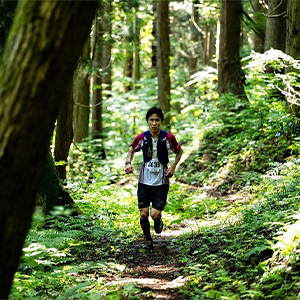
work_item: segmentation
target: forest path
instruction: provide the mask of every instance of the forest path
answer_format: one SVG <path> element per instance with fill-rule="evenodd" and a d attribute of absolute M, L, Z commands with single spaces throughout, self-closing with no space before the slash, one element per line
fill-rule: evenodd
<path fill-rule="evenodd" d="M 143 249 L 146 241 L 142 238 L 136 239 L 126 246 L 122 254 L 117 257 L 117 261 L 126 266 L 124 272 L 116 278 L 111 278 L 110 284 L 115 285 L 120 285 L 134 283 L 136 287 L 140 290 L 139 299 L 147 299 L 151 300 L 156 299 L 183 300 L 189 299 L 188 295 L 183 295 L 183 288 L 186 284 L 188 280 L 183 272 L 182 266 L 186 264 L 181 260 L 182 256 L 181 249 L 175 243 L 177 237 L 186 233 L 188 228 L 195 227 L 207 226 L 208 220 L 186 220 L 180 225 L 172 225 L 172 228 L 164 229 L 161 234 L 156 235 L 152 229 L 152 233 L 154 245 L 154 250 L 147 250 Z M 137 175 L 123 178 L 116 184 L 124 187 L 133 188 L 135 183 L 138 179 Z M 220 198 L 220 195 L 209 187 L 204 190 L 208 198 Z M 236 200 L 228 197 L 227 201 L 231 202 Z M 192 190 L 201 189 L 200 187 L 196 188 L 193 185 Z M 208 222 L 211 224 L 216 222 L 216 220 Z M 123 300 L 129 299 L 124 296 Z"/>
<path fill-rule="evenodd" d="M 136 287 L 140 289 L 140 299 L 162 299 L 179 300 L 187 299 L 179 290 L 185 285 L 186 281 L 182 275 L 181 266 L 184 264 L 180 262 L 178 249 L 174 245 L 174 239 L 179 235 L 183 233 L 183 230 L 165 230 L 159 235 L 153 235 L 154 246 L 153 250 L 144 250 L 143 248 L 145 241 L 142 239 L 135 240 L 128 245 L 124 251 L 121 258 L 119 258 L 126 267 L 125 271 L 118 280 L 113 280 L 110 284 L 124 284 L 135 283 Z"/>
<path fill-rule="evenodd" d="M 181 293 L 180 289 L 185 285 L 186 281 L 182 275 L 181 267 L 184 263 L 180 262 L 180 256 L 179 249 L 174 246 L 174 242 L 177 237 L 185 232 L 185 228 L 177 226 L 177 229 L 164 229 L 161 234 L 155 234 L 154 230 L 151 231 L 154 246 L 153 250 L 147 250 L 143 249 L 146 241 L 142 238 L 136 239 L 127 246 L 122 254 L 116 259 L 126 266 L 125 272 L 116 279 L 112 279 L 110 283 L 114 285 L 123 284 L 135 283 L 136 287 L 140 289 L 140 299 L 157 299 L 184 300 L 188 298 Z M 120 180 L 117 184 L 126 187 L 133 187 L 134 183 L 138 180 L 137 174 L 131 175 Z M 122 300 L 128 299 L 125 296 Z"/>

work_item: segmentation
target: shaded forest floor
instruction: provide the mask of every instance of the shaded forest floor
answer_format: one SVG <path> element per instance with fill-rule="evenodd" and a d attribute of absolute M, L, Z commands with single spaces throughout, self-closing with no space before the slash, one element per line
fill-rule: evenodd
<path fill-rule="evenodd" d="M 141 299 L 188 299 L 180 292 L 180 288 L 183 287 L 186 282 L 183 276 L 181 268 L 183 264 L 179 261 L 180 257 L 177 249 L 172 245 L 172 241 L 176 235 L 180 234 L 180 230 L 165 230 L 159 235 L 153 237 L 154 243 L 154 250 L 143 250 L 144 240 L 142 239 L 131 242 L 125 250 L 124 255 L 120 260 L 126 265 L 126 269 L 120 278 L 114 280 L 114 284 L 135 283 L 140 290 Z"/>
<path fill-rule="evenodd" d="M 180 249 L 175 246 L 174 242 L 176 238 L 185 232 L 185 226 L 176 225 L 171 228 L 164 228 L 161 234 L 156 234 L 153 229 L 153 221 L 149 218 L 150 223 L 152 228 L 151 232 L 154 246 L 152 251 L 144 249 L 145 241 L 144 237 L 139 237 L 130 242 L 116 258 L 117 261 L 126 266 L 123 273 L 118 275 L 119 276 L 106 279 L 113 285 L 134 284 L 136 288 L 140 290 L 136 299 L 161 299 L 180 300 L 188 299 L 187 295 L 184 295 L 180 290 L 186 283 L 184 276 L 182 267 L 184 263 L 180 261 L 181 256 Z M 138 180 L 138 176 L 130 176 L 120 180 L 116 185 L 121 185 L 126 188 L 126 186 L 132 186 Z M 125 295 L 121 299 L 128 299 Z"/>
<path fill-rule="evenodd" d="M 139 236 L 129 243 L 114 257 L 117 262 L 125 266 L 124 271 L 113 276 L 110 274 L 104 278 L 113 286 L 122 286 L 132 284 L 134 297 L 131 292 L 127 293 L 123 293 L 120 299 L 124 300 L 131 299 L 153 299 L 185 300 L 190 299 L 188 290 L 184 289 L 188 284 L 189 280 L 185 273 L 184 268 L 187 261 L 183 259 L 185 248 L 183 236 L 189 231 L 189 222 L 198 228 L 205 226 L 209 223 L 214 224 L 217 222 L 198 219 L 196 214 L 192 219 L 183 220 L 180 224 L 175 224 L 165 227 L 161 234 L 155 234 L 153 227 L 153 221 L 149 218 L 150 223 L 152 228 L 151 232 L 154 244 L 153 250 L 144 250 L 145 242 L 139 227 L 140 232 Z M 204 188 L 193 186 L 185 185 L 185 188 L 188 192 L 198 194 L 200 190 L 206 195 L 207 201 L 214 200 L 221 197 L 220 194 L 208 186 Z M 133 186 L 138 179 L 138 176 L 133 176 L 123 178 L 115 184 L 124 188 Z M 247 194 L 243 195 L 238 194 L 226 197 L 226 203 L 233 203 L 237 198 L 240 203 L 248 202 Z M 188 248 L 190 254 L 198 248 L 196 244 L 194 249 Z M 182 242 L 182 246 L 178 246 L 178 242 Z M 212 255 L 214 252 L 214 247 L 212 247 Z"/>

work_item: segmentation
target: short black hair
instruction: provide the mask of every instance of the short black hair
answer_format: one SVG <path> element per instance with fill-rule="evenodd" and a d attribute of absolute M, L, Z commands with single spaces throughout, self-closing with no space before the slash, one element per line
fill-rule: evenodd
<path fill-rule="evenodd" d="M 157 114 L 160 118 L 163 123 L 164 117 L 164 115 L 161 109 L 157 107 L 153 107 L 149 109 L 146 115 L 146 121 L 148 122 L 149 117 L 153 114 Z"/>

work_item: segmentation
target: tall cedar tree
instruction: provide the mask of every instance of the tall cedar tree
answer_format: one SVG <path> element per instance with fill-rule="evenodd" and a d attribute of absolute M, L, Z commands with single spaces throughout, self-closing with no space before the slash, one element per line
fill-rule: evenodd
<path fill-rule="evenodd" d="M 199 0 L 195 0 L 193 1 L 193 5 L 192 16 L 190 25 L 191 39 L 192 43 L 189 56 L 189 74 L 192 75 L 198 71 L 197 64 L 199 56 L 199 38 L 200 34 L 198 29 L 199 15 L 198 9 L 197 5 L 199 4 Z"/>
<path fill-rule="evenodd" d="M 266 51 L 272 48 L 280 50 L 285 52 L 286 34 L 286 24 L 287 0 L 268 0 L 268 10 L 266 28 L 265 38 L 264 51 Z"/>
<path fill-rule="evenodd" d="M 80 143 L 83 139 L 88 137 L 89 133 L 89 122 L 90 106 L 89 97 L 90 77 L 86 67 L 90 58 L 90 37 L 84 44 L 83 50 L 78 67 L 79 68 L 75 71 L 75 75 L 73 81 L 73 135 L 74 143 Z"/>
<path fill-rule="evenodd" d="M 93 48 L 93 77 L 92 98 L 92 102 L 93 106 L 92 111 L 92 134 L 93 138 L 98 139 L 102 137 L 103 132 L 102 109 L 102 81 L 101 62 L 103 46 L 103 30 L 102 26 L 103 16 L 103 12 L 104 11 L 100 10 L 97 15 L 95 19 L 94 25 Z"/>
<path fill-rule="evenodd" d="M 103 18 L 104 12 L 102 8 L 98 13 L 95 19 L 94 26 L 93 49 L 93 76 L 92 99 L 92 105 L 93 103 L 92 112 L 92 139 L 103 139 L 103 119 L 102 115 L 103 111 L 103 107 L 102 102 L 103 102 L 102 85 L 102 65 L 103 47 L 104 43 L 103 38 Z M 99 157 L 105 159 L 105 151 L 102 145 L 97 144 L 97 150 Z"/>
<path fill-rule="evenodd" d="M 296 0 L 289 0 L 288 2 L 287 13 L 288 20 L 287 25 L 286 48 L 286 53 L 296 59 L 299 59 L 300 55 L 300 20 L 299 16 L 300 12 L 300 1 Z M 299 118 L 300 116 L 300 106 L 298 105 L 291 105 L 291 109 L 294 115 Z M 286 70 L 289 71 L 293 71 L 291 70 Z"/>
<path fill-rule="evenodd" d="M 72 142 L 73 138 L 73 102 L 72 81 L 67 87 L 66 85 L 64 92 L 61 96 L 62 97 L 59 110 L 57 121 L 55 139 L 54 158 L 57 163 L 56 170 L 58 171 L 60 179 L 65 180 L 66 178 L 66 169 L 68 158 L 70 146 Z"/>
<path fill-rule="evenodd" d="M 242 5 L 241 0 L 231 1 L 233 0 L 222 0 L 221 3 L 220 26 L 219 52 L 218 71 L 218 90 L 219 94 L 231 93 L 239 97 L 245 101 L 246 97 L 243 85 L 243 80 L 239 53 L 240 47 L 240 26 L 242 11 Z"/>
<path fill-rule="evenodd" d="M 158 100 L 160 108 L 166 113 L 166 117 L 164 123 L 167 130 L 170 130 L 170 102 L 171 94 L 170 71 L 170 61 L 169 57 L 170 53 L 170 46 L 169 31 L 170 33 L 169 24 L 169 1 L 167 0 L 165 1 L 158 1 L 157 6 L 157 66 L 158 88 Z"/>
<path fill-rule="evenodd" d="M 266 19 L 265 14 L 266 16 L 266 10 L 265 3 L 259 0 L 256 0 L 252 2 L 252 3 L 254 10 L 254 42 L 253 49 L 255 52 L 262 53 L 264 52 L 265 35 L 266 25 Z"/>
<path fill-rule="evenodd" d="M 74 68 L 91 27 L 92 20 L 98 5 L 98 1 L 35 1 L 25 0 L 19 2 L 13 22 L 3 54 L 0 67 L 0 77 L 2 81 L 0 88 L 0 197 L 0 299 L 7 299 L 15 271 L 16 271 L 24 242 L 30 226 L 40 180 L 48 153 L 55 122 L 64 90 L 72 80 Z"/>
<path fill-rule="evenodd" d="M 104 38 L 104 44 L 102 58 L 102 68 L 103 72 L 102 76 L 104 88 L 104 90 L 109 91 L 111 91 L 112 79 L 112 60 L 111 62 L 112 46 L 113 42 L 112 35 L 112 29 L 113 7 L 113 1 L 107 1 L 105 5 L 105 11 L 103 19 L 103 28 L 105 37 Z M 111 95 L 107 94 L 107 98 Z"/>

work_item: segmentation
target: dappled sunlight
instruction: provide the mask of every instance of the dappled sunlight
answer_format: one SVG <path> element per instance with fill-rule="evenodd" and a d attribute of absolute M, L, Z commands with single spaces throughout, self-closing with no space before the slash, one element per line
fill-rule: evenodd
<path fill-rule="evenodd" d="M 172 280 L 166 280 L 148 277 L 138 278 L 123 278 L 119 280 L 110 281 L 107 285 L 121 285 L 133 283 L 142 290 L 150 290 L 152 297 L 155 297 L 155 299 L 174 299 L 174 289 L 178 289 L 182 287 L 187 283 L 187 279 L 182 276 L 180 276 Z M 160 265 L 158 269 L 154 268 L 149 271 L 159 273 L 161 272 Z M 166 273 L 172 272 L 173 271 L 166 268 L 164 266 L 163 269 Z"/>

